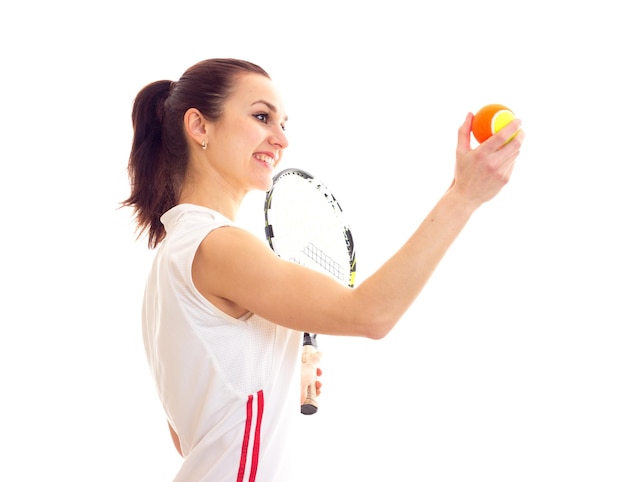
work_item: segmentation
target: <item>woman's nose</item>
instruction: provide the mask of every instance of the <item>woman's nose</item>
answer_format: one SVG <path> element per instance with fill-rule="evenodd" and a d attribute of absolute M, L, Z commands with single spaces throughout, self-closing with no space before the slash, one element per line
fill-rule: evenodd
<path fill-rule="evenodd" d="M 280 130 L 272 134 L 270 139 L 270 143 L 274 146 L 281 149 L 285 149 L 289 143 L 285 131 L 280 128 Z"/>

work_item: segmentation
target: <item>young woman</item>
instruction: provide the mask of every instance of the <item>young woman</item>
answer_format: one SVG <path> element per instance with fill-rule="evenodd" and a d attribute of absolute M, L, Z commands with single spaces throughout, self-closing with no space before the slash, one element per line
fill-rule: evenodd
<path fill-rule="evenodd" d="M 476 149 L 470 149 L 471 113 L 459 128 L 453 183 L 402 248 L 369 277 L 352 289 L 314 271 L 278 258 L 260 238 L 233 225 L 243 197 L 252 190 L 269 191 L 274 173 L 289 142 L 284 131 L 287 120 L 285 105 L 267 73 L 259 66 L 237 59 L 210 59 L 190 67 L 178 81 L 158 81 L 144 87 L 136 97 L 132 114 L 134 136 L 129 163 L 131 194 L 123 204 L 134 209 L 139 234 L 147 232 L 149 247 L 159 247 L 146 285 L 143 314 L 143 330 L 146 353 L 176 446 L 184 459 L 177 481 L 257 480 L 262 481 L 293 481 L 286 455 L 290 418 L 297 416 L 304 389 L 319 374 L 318 359 L 303 367 L 300 360 L 302 331 L 380 339 L 388 333 L 419 294 L 442 257 L 478 207 L 495 196 L 508 181 L 524 137 L 517 119 Z"/>

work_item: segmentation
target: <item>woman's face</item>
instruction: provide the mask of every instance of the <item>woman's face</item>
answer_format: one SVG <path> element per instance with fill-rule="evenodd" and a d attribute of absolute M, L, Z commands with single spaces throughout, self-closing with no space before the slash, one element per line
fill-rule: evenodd
<path fill-rule="evenodd" d="M 267 191 L 271 188 L 274 171 L 281 159 L 283 150 L 289 145 L 284 131 L 287 118 L 284 105 L 272 81 L 262 75 L 251 73 L 239 76 L 234 90 L 224 103 L 222 117 L 212 125 L 208 140 L 207 155 L 215 167 L 232 188 L 246 192 L 253 190 Z"/>

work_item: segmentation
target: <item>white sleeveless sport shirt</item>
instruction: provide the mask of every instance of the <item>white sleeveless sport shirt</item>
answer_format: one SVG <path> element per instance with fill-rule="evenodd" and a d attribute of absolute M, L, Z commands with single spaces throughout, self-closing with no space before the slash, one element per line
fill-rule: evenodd
<path fill-rule="evenodd" d="M 157 251 L 147 282 L 143 307 L 143 336 L 147 358 L 167 418 L 179 436 L 184 459 L 175 482 L 223 481 L 236 482 L 291 482 L 289 469 L 288 436 L 290 420 L 299 413 L 301 347 L 302 333 L 279 326 L 252 314 L 241 319 L 232 318 L 214 306 L 197 291 L 192 280 L 192 263 L 200 242 L 215 229 L 232 225 L 229 220 L 217 212 L 192 204 L 181 204 L 166 212 L 161 218 L 167 233 Z"/>

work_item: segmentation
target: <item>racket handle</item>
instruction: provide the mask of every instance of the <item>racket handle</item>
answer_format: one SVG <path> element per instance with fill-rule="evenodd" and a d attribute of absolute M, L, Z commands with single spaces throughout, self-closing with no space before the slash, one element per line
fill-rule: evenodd
<path fill-rule="evenodd" d="M 317 391 L 315 381 L 307 387 L 306 398 L 304 402 L 301 406 L 301 413 L 307 415 L 316 414 L 318 407 L 316 396 Z M 307 362 L 310 356 L 317 352 L 317 348 L 312 344 L 304 344 L 302 351 L 302 362 L 305 363 Z"/>

